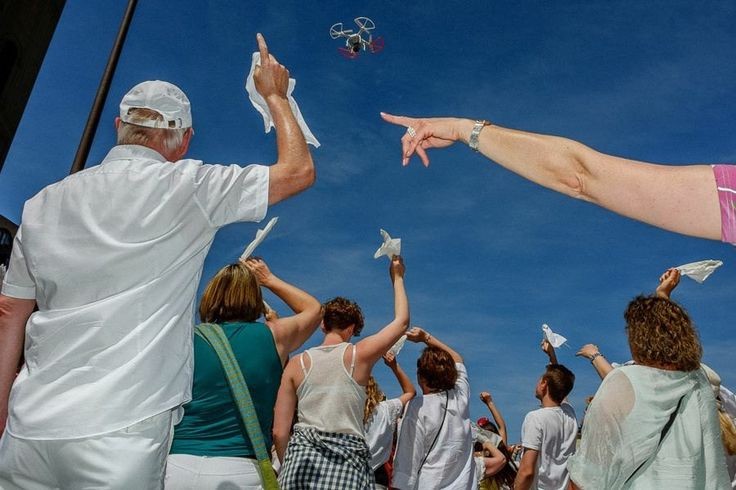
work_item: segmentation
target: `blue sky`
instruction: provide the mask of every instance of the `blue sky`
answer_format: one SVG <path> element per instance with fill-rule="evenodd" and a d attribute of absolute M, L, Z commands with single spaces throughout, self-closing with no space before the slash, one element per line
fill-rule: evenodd
<path fill-rule="evenodd" d="M 250 104 L 243 88 L 258 31 L 263 32 L 272 51 L 298 81 L 295 94 L 305 118 L 323 146 L 313 151 L 319 178 L 311 190 L 268 211 L 281 221 L 258 251 L 278 274 L 324 300 L 340 294 L 357 300 L 366 312 L 368 334 L 392 319 L 392 301 L 386 261 L 371 258 L 380 243 L 379 227 L 402 239 L 413 321 L 449 343 L 466 357 L 473 393 L 472 418 L 486 415 L 476 395 L 490 389 L 508 421 L 512 441 L 518 438 L 524 413 L 537 407 L 533 387 L 546 359 L 538 347 L 543 322 L 570 338 L 570 348 L 560 348 L 559 359 L 578 374 L 572 398 L 580 416 L 584 398 L 595 391 L 599 381 L 588 362 L 573 356 L 579 345 L 595 341 L 610 360 L 629 360 L 621 313 L 634 294 L 651 291 L 665 268 L 709 257 L 726 263 L 702 286 L 684 278 L 674 297 L 687 307 L 699 327 L 707 362 L 722 375 L 725 386 L 736 387 L 733 328 L 727 305 L 736 297 L 736 253 L 731 245 L 680 236 L 643 225 L 530 184 L 460 145 L 431 155 L 433 165 L 401 167 L 399 139 L 403 131 L 381 122 L 378 111 L 412 115 L 456 115 L 488 119 L 500 125 L 576 138 L 603 152 L 668 164 L 736 162 L 736 62 L 734 58 L 736 6 L 732 1 L 608 1 L 319 2 L 182 1 L 140 1 L 89 158 L 89 166 L 100 161 L 114 141 L 113 123 L 120 97 L 133 85 L 145 79 L 166 79 L 184 88 L 192 102 L 195 131 L 189 156 L 213 163 L 271 163 L 275 158 L 275 134 L 264 134 L 262 120 Z M 24 200 L 67 174 L 126 2 L 109 0 L 105 2 L 68 2 L 0 177 L 0 213 L 18 222 Z M 327 32 L 335 21 L 349 25 L 356 16 L 371 16 L 387 45 L 383 53 L 344 60 Z M 259 225 L 238 223 L 220 231 L 204 268 L 205 281 L 220 267 L 235 260 Z M 403 350 L 399 361 L 413 377 L 418 345 Z M 391 396 L 399 389 L 383 365 L 376 367 L 377 378 Z M 270 300 L 284 314 L 286 307 Z"/>

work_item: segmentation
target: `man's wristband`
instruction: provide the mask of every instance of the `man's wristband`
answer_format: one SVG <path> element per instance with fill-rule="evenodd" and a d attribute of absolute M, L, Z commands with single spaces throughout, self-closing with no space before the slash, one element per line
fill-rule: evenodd
<path fill-rule="evenodd" d="M 468 143 L 469 147 L 475 151 L 479 151 L 479 135 L 482 129 L 486 126 L 492 124 L 486 120 L 476 120 L 473 128 L 469 137 Z"/>
<path fill-rule="evenodd" d="M 591 356 L 589 359 L 591 363 L 594 363 L 595 359 L 596 359 L 599 357 L 603 357 L 603 355 L 599 352 L 597 352 L 592 355 Z"/>

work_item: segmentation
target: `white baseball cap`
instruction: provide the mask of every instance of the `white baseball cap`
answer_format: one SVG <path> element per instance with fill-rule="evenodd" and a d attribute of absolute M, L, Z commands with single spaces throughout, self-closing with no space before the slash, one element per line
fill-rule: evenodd
<path fill-rule="evenodd" d="M 192 122 L 190 101 L 181 89 L 175 85 L 165 81 L 155 80 L 140 83 L 132 88 L 122 99 L 120 105 L 120 119 L 127 123 L 154 128 L 175 129 L 192 127 Z M 144 108 L 152 110 L 158 113 L 163 117 L 163 121 L 155 120 L 142 120 L 137 118 L 133 120 L 129 115 L 129 111 L 134 108 Z"/>

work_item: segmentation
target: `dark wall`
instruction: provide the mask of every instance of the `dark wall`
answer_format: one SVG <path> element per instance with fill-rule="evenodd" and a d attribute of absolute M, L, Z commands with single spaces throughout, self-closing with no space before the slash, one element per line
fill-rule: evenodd
<path fill-rule="evenodd" d="M 0 171 L 21 118 L 49 44 L 65 4 L 65 0 L 0 0 Z"/>

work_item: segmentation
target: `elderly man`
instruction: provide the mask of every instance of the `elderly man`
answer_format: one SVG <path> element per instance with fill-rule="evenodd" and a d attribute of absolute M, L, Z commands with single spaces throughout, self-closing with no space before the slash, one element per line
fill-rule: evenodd
<path fill-rule="evenodd" d="M 118 143 L 98 166 L 82 171 L 46 188 L 26 203 L 0 299 L 0 428 L 6 427 L 0 446 L 0 488 L 161 488 L 172 426 L 179 420 L 179 407 L 191 398 L 193 305 L 204 259 L 218 228 L 236 221 L 261 221 L 268 207 L 309 187 L 314 181 L 313 163 L 304 138 L 287 100 L 288 71 L 269 54 L 263 36 L 257 35 L 262 64 L 255 74 L 255 85 L 272 112 L 277 133 L 278 161 L 270 166 L 207 165 L 184 157 L 193 133 L 189 100 L 179 88 L 167 82 L 151 81 L 137 85 L 123 97 L 117 122 Z M 13 383 L 25 336 L 25 364 Z"/>

